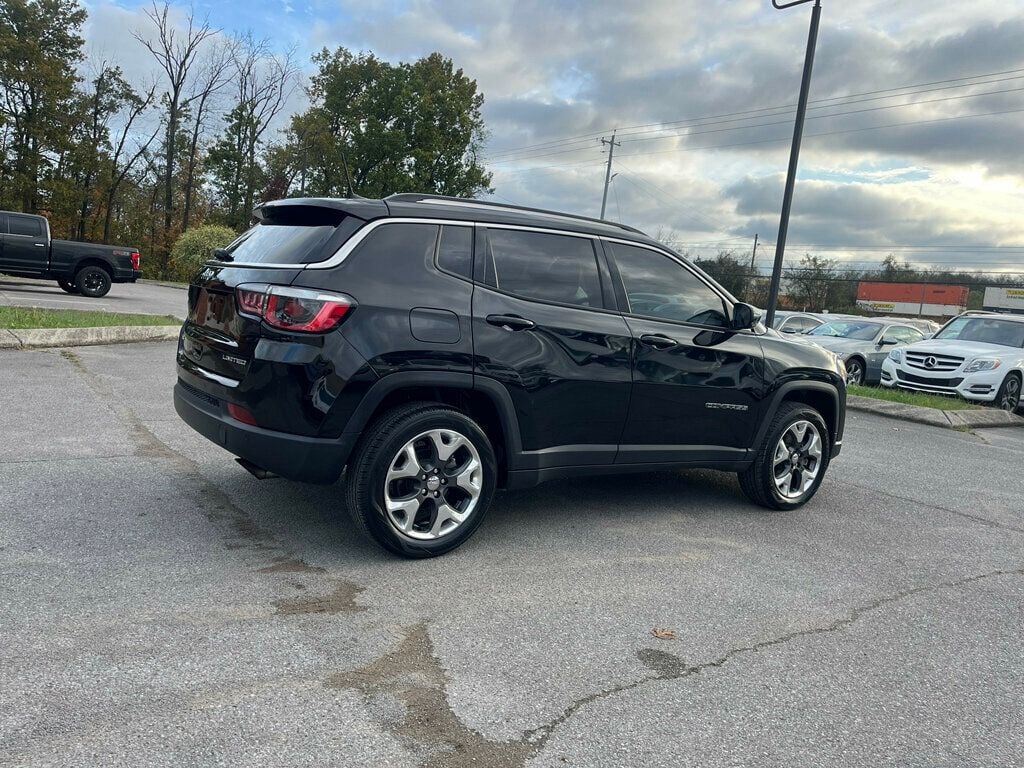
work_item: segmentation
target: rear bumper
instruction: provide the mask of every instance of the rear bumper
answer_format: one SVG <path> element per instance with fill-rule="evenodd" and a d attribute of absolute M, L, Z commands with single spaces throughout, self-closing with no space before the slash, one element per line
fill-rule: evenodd
<path fill-rule="evenodd" d="M 135 282 L 143 277 L 143 270 L 137 270 L 129 271 L 123 270 L 117 270 L 112 278 L 112 282 L 117 283 L 133 283 Z"/>
<path fill-rule="evenodd" d="M 195 430 L 234 455 L 285 478 L 298 481 L 329 484 L 337 481 L 359 435 L 348 433 L 337 439 L 314 438 L 284 433 L 239 423 L 228 415 L 225 402 L 186 386 L 179 379 L 174 388 L 174 406 L 180 417 Z"/>

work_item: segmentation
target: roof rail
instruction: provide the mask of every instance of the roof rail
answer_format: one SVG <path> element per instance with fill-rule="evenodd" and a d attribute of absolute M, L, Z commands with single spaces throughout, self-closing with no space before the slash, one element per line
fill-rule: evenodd
<path fill-rule="evenodd" d="M 390 201 L 469 207 L 479 207 L 497 211 L 534 213 L 554 217 L 599 224 L 646 236 L 642 231 L 630 226 L 601 219 L 537 208 L 472 199 L 421 193 L 395 193 L 384 199 Z"/>

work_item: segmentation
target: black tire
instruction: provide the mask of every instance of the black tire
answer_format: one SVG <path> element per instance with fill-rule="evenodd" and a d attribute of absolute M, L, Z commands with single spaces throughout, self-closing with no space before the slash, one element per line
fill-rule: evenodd
<path fill-rule="evenodd" d="M 866 385 L 867 368 L 865 362 L 862 358 L 854 356 L 845 362 L 847 370 L 847 385 Z"/>
<path fill-rule="evenodd" d="M 74 282 L 66 280 L 57 280 L 58 284 L 61 289 L 65 292 L 69 294 L 79 294 L 80 292 L 77 286 Z"/>
<path fill-rule="evenodd" d="M 466 541 L 481 523 L 492 501 L 497 479 L 497 466 L 490 440 L 476 422 L 461 412 L 440 404 L 420 402 L 396 407 L 382 414 L 366 430 L 347 467 L 345 483 L 345 502 L 356 525 L 387 550 L 408 558 L 433 557 L 451 551 Z M 421 527 L 431 528 L 438 520 L 438 508 L 430 497 L 438 495 L 436 491 L 428 492 L 415 513 L 409 519 L 413 528 L 410 534 L 401 532 L 394 518 L 385 508 L 385 481 L 389 469 L 396 467 L 407 444 L 432 430 L 452 431 L 467 439 L 477 453 L 482 474 L 478 496 L 468 515 L 451 530 L 431 539 L 413 538 L 432 534 Z M 413 476 L 395 483 L 410 482 L 415 500 L 427 486 Z M 454 483 L 441 491 L 441 501 L 448 501 L 462 493 Z M 387 488 L 390 493 L 394 485 L 389 483 Z M 446 465 L 440 465 L 443 477 Z M 461 503 L 461 498 L 456 498 L 454 503 Z"/>
<path fill-rule="evenodd" d="M 753 463 L 748 469 L 739 473 L 740 486 L 746 496 L 754 503 L 773 510 L 789 510 L 802 506 L 815 495 L 826 473 L 830 459 L 830 439 L 827 427 L 819 412 L 806 404 L 795 402 L 783 402 L 771 421 L 762 443 L 757 449 Z M 784 434 L 794 425 L 805 421 L 816 429 L 819 437 L 821 454 L 816 475 L 811 485 L 796 498 L 788 498 L 782 495 L 775 481 L 775 452 Z"/>
<path fill-rule="evenodd" d="M 1011 371 L 1005 378 L 999 389 L 994 403 L 998 408 L 1015 414 L 1021 410 L 1022 399 L 1022 380 L 1020 374 Z"/>
<path fill-rule="evenodd" d="M 87 266 L 79 270 L 75 279 L 75 284 L 82 295 L 93 298 L 101 298 L 109 292 L 112 282 L 110 273 L 98 266 Z"/>

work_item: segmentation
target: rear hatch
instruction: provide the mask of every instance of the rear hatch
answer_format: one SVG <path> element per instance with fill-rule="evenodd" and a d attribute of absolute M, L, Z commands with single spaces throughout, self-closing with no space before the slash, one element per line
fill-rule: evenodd
<path fill-rule="evenodd" d="M 230 391 L 243 391 L 242 383 L 252 364 L 258 343 L 268 329 L 259 316 L 259 309 L 239 306 L 239 297 L 259 296 L 277 286 L 290 286 L 305 266 L 328 258 L 379 209 L 360 205 L 363 201 L 325 201 L 319 205 L 315 201 L 293 200 L 268 204 L 257 210 L 258 223 L 224 249 L 214 252 L 214 257 L 195 277 L 189 289 L 188 310 L 178 357 L 179 366 L 199 380 L 188 382 L 215 396 L 226 397 Z M 361 216 L 353 215 L 352 208 L 369 207 Z"/>

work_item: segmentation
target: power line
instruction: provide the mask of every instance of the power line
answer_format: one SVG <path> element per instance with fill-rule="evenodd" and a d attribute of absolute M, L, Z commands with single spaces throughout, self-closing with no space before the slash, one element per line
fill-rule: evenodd
<path fill-rule="evenodd" d="M 923 120 L 909 121 L 850 129 L 836 130 L 805 134 L 804 138 L 827 136 L 903 127 L 983 117 L 998 116 L 1024 112 L 1024 108 L 981 113 L 976 113 Z M 632 153 L 626 157 L 636 157 L 669 153 L 696 151 L 710 149 L 720 149 L 776 143 L 790 141 L 787 137 L 714 145 L 709 145 L 697 147 L 682 147 L 665 150 L 658 150 L 650 152 Z"/>
<path fill-rule="evenodd" d="M 907 103 L 877 106 L 818 115 L 808 115 L 807 120 L 819 120 L 851 115 L 917 106 L 950 101 L 956 101 L 987 96 L 1024 91 L 1024 87 L 1000 89 L 973 94 L 967 94 L 915 101 Z M 790 119 L 708 129 L 664 136 L 657 136 L 634 139 L 630 143 L 688 137 L 791 124 Z M 585 151 L 588 147 L 575 147 L 543 153 L 511 158 L 494 160 L 493 164 L 510 163 Z M 703 127 L 715 125 L 719 123 L 706 123 Z M 630 156 L 650 153 L 634 153 Z"/>
<path fill-rule="evenodd" d="M 962 83 L 952 87 L 969 87 L 986 83 L 970 83 L 966 81 L 1020 73 L 1024 73 L 1024 68 L 1020 68 L 949 79 L 932 81 L 829 97 L 825 97 L 811 100 L 809 104 L 824 104 L 831 101 L 839 101 L 887 93 L 892 94 L 889 98 L 913 94 L 897 94 L 896 92 L 911 89 L 951 83 Z M 678 120 L 627 126 L 621 129 L 622 133 L 651 128 L 658 130 L 683 123 L 735 117 L 796 107 L 795 103 L 767 107 L 716 114 Z M 513 154 L 533 149 L 548 148 L 574 142 L 591 141 L 600 137 L 606 130 L 569 137 L 549 140 L 521 146 L 494 151 L 487 156 L 494 157 L 507 154 Z M 842 105 L 834 104 L 810 108 L 815 109 Z"/>

